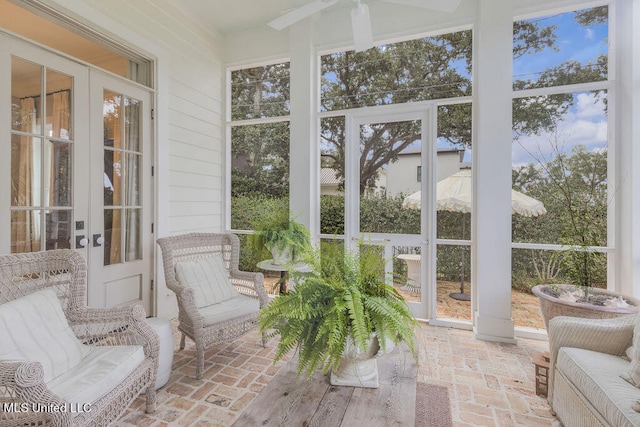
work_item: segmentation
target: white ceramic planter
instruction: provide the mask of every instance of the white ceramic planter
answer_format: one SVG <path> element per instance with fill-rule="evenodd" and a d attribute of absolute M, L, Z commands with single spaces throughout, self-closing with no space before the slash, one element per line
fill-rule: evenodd
<path fill-rule="evenodd" d="M 288 247 L 283 250 L 276 247 L 272 247 L 271 250 L 273 260 L 273 264 L 283 266 L 285 266 L 292 263 L 291 251 Z"/>
<path fill-rule="evenodd" d="M 330 380 L 331 385 L 342 386 L 347 386 L 367 388 L 379 388 L 379 383 L 378 372 L 376 355 L 380 349 L 377 338 L 373 337 L 369 343 L 367 352 L 363 353 L 353 342 L 349 337 L 348 341 L 341 361 L 337 369 L 331 371 Z"/>

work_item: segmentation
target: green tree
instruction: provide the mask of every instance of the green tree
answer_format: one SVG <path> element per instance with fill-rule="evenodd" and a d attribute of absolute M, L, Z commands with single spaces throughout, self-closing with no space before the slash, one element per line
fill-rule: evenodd
<path fill-rule="evenodd" d="M 340 52 L 322 57 L 321 109 L 329 111 L 466 96 L 471 95 L 472 45 L 472 31 L 462 31 L 444 35 L 375 47 L 363 52 Z M 398 154 L 421 136 L 417 127 L 390 122 L 362 138 L 360 166 L 360 188 L 361 194 L 376 179 L 380 166 L 396 160 Z M 532 103 L 524 99 L 515 99 L 513 111 L 514 135 L 532 135 L 544 130 L 550 130 L 573 104 L 573 97 L 569 94 L 539 97 Z M 515 80 L 514 90 L 561 85 L 604 80 L 607 75 L 607 56 L 602 54 L 596 61 L 583 65 L 573 60 L 543 71 L 538 77 L 528 80 Z M 514 21 L 514 59 L 549 49 L 557 49 L 556 25 L 543 26 L 539 20 Z M 445 106 L 438 114 L 438 134 L 456 147 L 471 147 L 471 106 L 467 104 Z M 331 167 L 337 170 L 339 177 L 344 177 L 344 156 L 345 136 L 343 124 L 337 120 L 322 120 L 323 156 L 334 161 Z M 608 11 L 606 6 L 573 13 L 576 21 L 582 25 L 605 24 Z"/>
<path fill-rule="evenodd" d="M 278 122 L 266 124 L 237 126 L 232 128 L 231 140 L 232 144 L 232 196 L 265 194 L 274 197 L 288 197 L 289 187 L 289 122 Z M 231 77 L 232 120 L 236 121 L 259 118 L 283 116 L 289 114 L 289 63 L 280 63 L 233 71 Z"/>
<path fill-rule="evenodd" d="M 563 275 L 572 282 L 583 285 L 598 283 L 606 283 L 606 271 L 605 258 L 588 250 L 592 246 L 607 246 L 607 209 L 608 205 L 607 186 L 607 150 L 588 151 L 585 146 L 578 145 L 568 152 L 564 149 L 563 136 L 556 131 L 549 142 L 552 148 L 552 154 L 546 157 L 539 153 L 531 153 L 536 162 L 513 170 L 514 187 L 525 191 L 531 196 L 542 201 L 547 209 L 547 214 L 534 218 L 513 216 L 513 235 L 515 241 L 526 242 L 560 244 L 575 248 L 561 253 L 530 251 L 530 262 L 535 270 L 530 272 L 543 281 L 557 276 L 564 267 Z M 515 261 L 525 264 L 524 260 Z M 520 252 L 520 257 L 525 256 Z"/>

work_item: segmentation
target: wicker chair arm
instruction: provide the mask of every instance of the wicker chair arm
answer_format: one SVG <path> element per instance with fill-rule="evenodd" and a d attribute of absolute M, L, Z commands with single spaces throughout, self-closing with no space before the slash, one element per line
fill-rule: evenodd
<path fill-rule="evenodd" d="M 186 321 L 194 327 L 201 328 L 204 326 L 204 319 L 198 309 L 195 302 L 194 289 L 190 287 L 183 287 L 178 299 L 178 303 L 181 310 L 180 316 L 182 321 Z M 188 319 L 188 320 L 183 318 L 183 312 Z"/>
<path fill-rule="evenodd" d="M 249 272 L 237 270 L 231 270 L 230 275 L 232 283 L 240 281 L 242 287 L 250 287 L 252 292 L 256 294 L 260 302 L 260 308 L 268 305 L 269 299 L 264 286 L 264 275 L 260 272 Z"/>
<path fill-rule="evenodd" d="M 552 403 L 555 366 L 560 348 L 565 347 L 581 348 L 593 351 L 615 355 L 623 355 L 626 349 L 632 345 L 633 335 L 637 314 L 609 319 L 591 319 L 563 316 L 554 317 L 549 323 L 549 336 L 550 358 L 548 401 Z"/>
<path fill-rule="evenodd" d="M 86 344 L 93 345 L 143 345 L 145 356 L 157 359 L 159 351 L 159 339 L 156 333 L 146 321 L 146 314 L 144 308 L 140 305 L 136 305 L 106 308 L 87 308 L 83 310 L 75 311 L 68 318 L 70 326 L 80 340 Z"/>
<path fill-rule="evenodd" d="M 67 403 L 49 390 L 44 380 L 44 371 L 40 362 L 28 361 L 2 360 L 0 364 L 0 401 L 4 403 L 14 403 L 15 412 L 4 412 L 7 420 L 16 424 L 27 425 L 34 423 L 50 421 L 54 426 L 66 426 L 71 425 L 71 413 L 67 411 L 46 413 L 37 411 L 34 412 L 34 408 L 43 407 L 61 407 Z"/>

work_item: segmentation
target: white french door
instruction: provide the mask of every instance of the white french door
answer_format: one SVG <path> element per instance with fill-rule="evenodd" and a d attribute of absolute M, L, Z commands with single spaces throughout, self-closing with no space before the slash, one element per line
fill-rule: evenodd
<path fill-rule="evenodd" d="M 66 248 L 72 248 L 82 253 L 88 261 L 88 303 L 92 306 L 109 306 L 139 302 L 151 313 L 151 291 L 153 236 L 151 232 L 152 195 L 151 158 L 151 94 L 135 85 L 112 77 L 25 41 L 0 32 L 0 118 L 0 131 L 6 142 L 0 148 L 0 253 L 15 253 Z M 113 188 L 114 197 L 107 197 L 107 187 Z"/>
<path fill-rule="evenodd" d="M 89 305 L 110 306 L 138 302 L 144 304 L 147 314 L 151 312 L 151 294 L 153 237 L 152 228 L 152 204 L 151 93 L 137 86 L 92 69 L 90 73 L 91 131 L 91 201 L 90 215 L 91 221 L 88 245 L 91 270 L 102 278 L 89 290 Z"/>
<path fill-rule="evenodd" d="M 435 313 L 435 287 L 431 285 L 433 273 L 432 249 L 429 243 L 433 233 L 432 196 L 435 149 L 431 109 L 382 108 L 372 108 L 347 116 L 347 139 L 345 194 L 345 235 L 347 246 L 353 248 L 358 241 L 362 240 L 372 249 L 378 251 L 385 262 L 385 273 L 388 283 L 396 287 L 406 299 L 417 317 L 428 318 L 430 313 Z M 385 212 L 385 206 L 396 204 L 410 194 L 418 194 L 418 204 L 411 207 L 403 207 L 407 212 L 390 209 Z M 385 154 L 392 150 L 401 152 L 396 156 Z M 389 218 L 389 212 L 396 212 L 397 217 Z"/>

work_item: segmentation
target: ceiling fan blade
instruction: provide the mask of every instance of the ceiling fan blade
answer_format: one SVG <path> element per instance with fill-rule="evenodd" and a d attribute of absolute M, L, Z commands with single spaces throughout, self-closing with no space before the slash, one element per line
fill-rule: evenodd
<path fill-rule="evenodd" d="M 356 52 L 364 51 L 373 47 L 373 37 L 368 6 L 366 4 L 360 3 L 351 10 L 352 27 L 355 49 Z"/>
<path fill-rule="evenodd" d="M 295 9 L 275 19 L 268 23 L 269 26 L 277 30 L 281 30 L 334 4 L 339 0 L 316 0 L 305 5 Z"/>
<path fill-rule="evenodd" d="M 382 0 L 387 2 L 392 3 L 411 6 L 424 8 L 438 11 L 451 13 L 457 9 L 460 4 L 462 0 Z"/>

